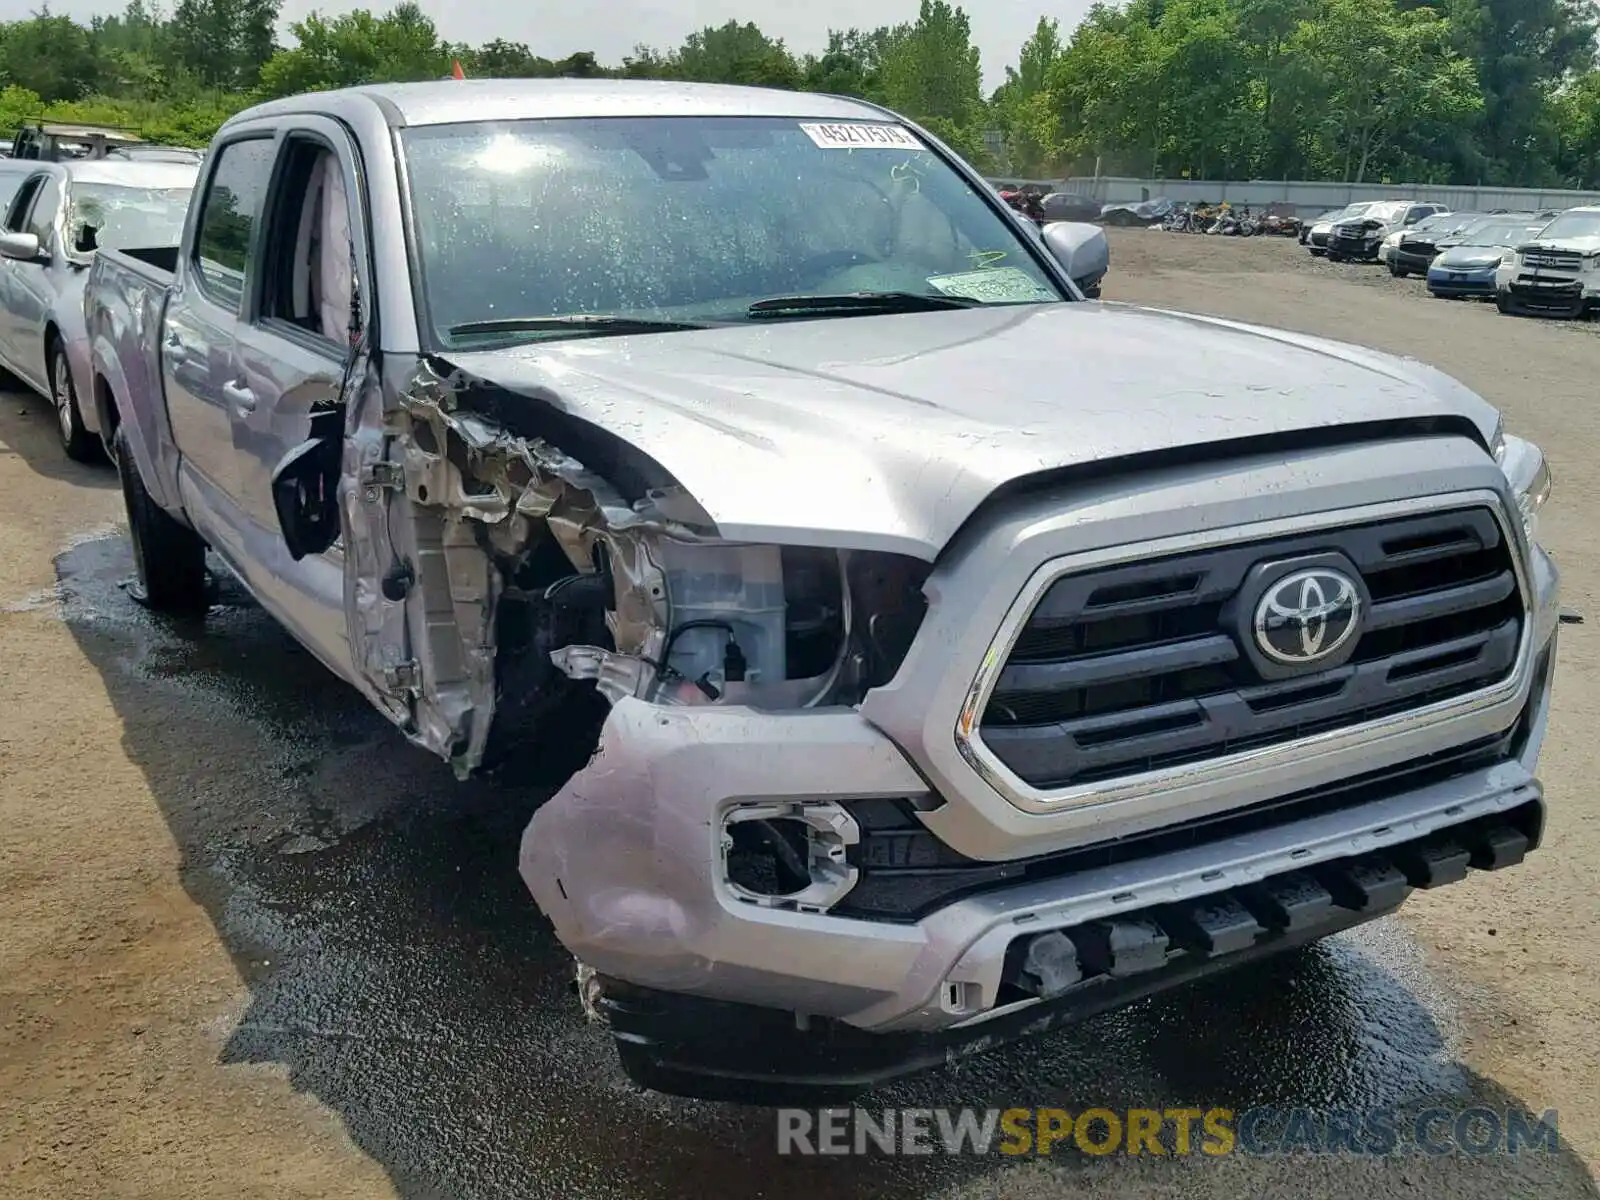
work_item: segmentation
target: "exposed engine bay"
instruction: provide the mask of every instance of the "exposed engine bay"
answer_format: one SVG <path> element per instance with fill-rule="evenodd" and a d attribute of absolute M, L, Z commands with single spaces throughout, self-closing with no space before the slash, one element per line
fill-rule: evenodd
<path fill-rule="evenodd" d="M 450 755 L 459 773 L 536 759 L 566 775 L 587 762 L 609 705 L 626 696 L 666 705 L 729 705 L 779 712 L 853 703 L 896 671 L 926 610 L 921 587 L 931 566 L 909 556 L 724 541 L 693 497 L 626 445 L 588 426 L 542 434 L 539 425 L 561 425 L 536 403 L 424 360 L 406 389 L 388 432 L 403 455 L 404 490 L 413 506 L 436 515 L 459 630 L 482 630 L 475 653 L 493 662 L 494 721 L 480 753 L 459 728 L 433 750 Z M 440 739 L 418 730 L 423 744 Z"/>

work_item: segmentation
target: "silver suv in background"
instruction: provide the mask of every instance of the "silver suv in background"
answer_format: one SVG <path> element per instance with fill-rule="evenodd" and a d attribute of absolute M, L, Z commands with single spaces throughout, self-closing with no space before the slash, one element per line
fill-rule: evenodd
<path fill-rule="evenodd" d="M 1535 536 L 1550 477 L 1538 448 L 1505 433 L 1491 405 L 1430 367 L 1342 344 L 1216 319 L 1084 301 L 1071 280 L 1104 251 L 1097 231 L 1025 221 L 932 136 L 879 107 L 833 97 L 683 84 L 561 80 L 375 86 L 279 101 L 239 113 L 216 135 L 181 244 L 99 254 L 85 298 L 98 404 L 113 435 L 138 570 L 134 594 L 155 607 L 204 611 L 208 546 L 286 627 L 417 743 L 466 772 L 544 771 L 555 790 L 525 828 L 518 861 L 528 888 L 578 962 L 583 1001 L 610 1024 L 626 1071 L 664 1091 L 762 1100 L 847 1094 L 1389 913 L 1412 891 L 1515 865 L 1542 840 L 1545 799 L 1535 771 L 1547 720 L 1557 629 L 1557 571 Z"/>
<path fill-rule="evenodd" d="M 1501 311 L 1508 314 L 1531 313 L 1576 317 L 1600 306 L 1600 205 L 1570 209 L 1555 218 L 1535 236 L 1506 251 L 1494 278 L 1496 298 Z"/>
<path fill-rule="evenodd" d="M 78 461 L 100 460 L 104 449 L 97 412 L 81 398 L 90 395 L 88 342 L 84 332 L 84 289 L 88 266 L 98 248 L 152 244 L 173 239 L 181 233 L 199 164 L 147 163 L 103 158 L 56 162 L 19 160 L 29 167 L 6 206 L 0 225 L 0 364 L 52 403 L 64 453 Z"/>

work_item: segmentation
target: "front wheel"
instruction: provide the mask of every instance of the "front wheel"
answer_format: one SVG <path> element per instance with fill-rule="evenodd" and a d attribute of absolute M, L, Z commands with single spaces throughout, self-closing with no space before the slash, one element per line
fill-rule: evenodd
<path fill-rule="evenodd" d="M 1502 315 L 1515 315 L 1509 297 L 1501 293 L 1497 293 L 1495 299 L 1495 303 L 1498 310 Z"/>
<path fill-rule="evenodd" d="M 1396 278 L 1407 278 L 1410 273 L 1392 260 L 1389 262 L 1389 270 L 1392 276 Z"/>
<path fill-rule="evenodd" d="M 155 504 L 145 488 L 129 446 L 125 427 L 119 425 L 113 437 L 113 456 L 120 479 L 126 507 L 136 575 L 129 592 L 137 602 L 154 611 L 187 614 L 203 613 L 209 604 L 210 590 L 205 565 L 205 546 L 198 535 Z"/>
<path fill-rule="evenodd" d="M 58 342 L 53 347 L 51 359 L 51 399 L 58 419 L 58 433 L 63 449 L 69 458 L 82 463 L 96 462 L 103 458 L 103 450 L 99 438 L 85 427 L 72 379 L 69 363 L 63 346 Z"/>

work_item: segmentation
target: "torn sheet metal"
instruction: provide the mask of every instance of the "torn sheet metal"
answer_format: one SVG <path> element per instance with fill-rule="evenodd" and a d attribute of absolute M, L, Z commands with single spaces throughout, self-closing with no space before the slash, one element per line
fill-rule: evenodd
<path fill-rule="evenodd" d="M 616 649 L 575 647 L 554 661 L 573 678 L 595 680 L 600 691 L 613 701 L 624 695 L 642 695 L 655 681 L 656 672 L 644 666 L 659 661 L 669 617 L 665 576 L 651 549 L 656 539 L 712 540 L 709 518 L 682 489 L 656 490 L 631 506 L 612 485 L 566 453 L 539 439 L 520 437 L 457 403 L 470 379 L 458 373 L 446 376 L 424 359 L 400 396 L 402 462 L 405 493 L 413 504 L 481 525 L 490 548 L 509 559 L 521 558 L 548 532 L 579 573 L 610 572 L 614 587 L 614 605 L 605 618 Z M 455 590 L 460 580 L 452 571 L 446 585 Z"/>

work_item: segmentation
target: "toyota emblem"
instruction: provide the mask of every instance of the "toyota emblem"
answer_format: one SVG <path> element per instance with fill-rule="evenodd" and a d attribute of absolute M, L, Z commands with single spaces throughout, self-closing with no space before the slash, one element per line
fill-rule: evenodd
<path fill-rule="evenodd" d="M 1362 612 L 1361 594 L 1354 580 L 1339 571 L 1326 568 L 1301 570 L 1278 579 L 1264 591 L 1254 611 L 1253 632 L 1257 646 L 1269 660 L 1289 666 L 1308 667 L 1332 658 L 1360 633 Z"/>

